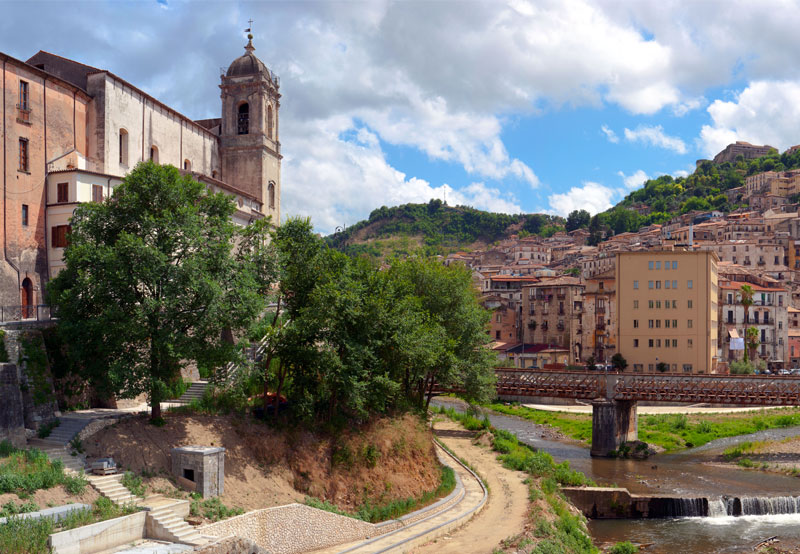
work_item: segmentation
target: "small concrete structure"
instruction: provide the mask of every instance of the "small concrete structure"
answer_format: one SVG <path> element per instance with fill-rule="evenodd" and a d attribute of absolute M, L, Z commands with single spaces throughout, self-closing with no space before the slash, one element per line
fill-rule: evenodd
<path fill-rule="evenodd" d="M 203 498 L 222 495 L 224 491 L 224 458 L 225 448 L 219 447 L 195 446 L 172 448 L 172 471 L 175 476 L 195 483 L 195 491 L 201 494 Z"/>
<path fill-rule="evenodd" d="M 129 544 L 144 537 L 147 512 L 142 511 L 137 513 L 57 533 L 50 535 L 49 544 L 54 554 L 86 554 L 105 551 L 121 545 Z"/>
<path fill-rule="evenodd" d="M 637 440 L 638 435 L 637 414 L 637 405 L 635 401 L 624 401 L 599 399 L 592 402 L 592 445 L 590 453 L 592 457 L 608 457 L 612 451 L 616 451 L 623 443 Z"/>
<path fill-rule="evenodd" d="M 680 517 L 703 517 L 709 514 L 709 502 L 707 498 L 697 497 L 690 498 L 676 497 L 661 497 L 632 494 L 625 488 L 603 487 L 563 487 L 562 490 L 572 504 L 588 518 L 597 519 L 663 518 Z"/>

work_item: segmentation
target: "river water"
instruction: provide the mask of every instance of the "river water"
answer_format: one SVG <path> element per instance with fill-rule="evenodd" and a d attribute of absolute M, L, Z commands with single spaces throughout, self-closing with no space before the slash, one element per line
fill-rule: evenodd
<path fill-rule="evenodd" d="M 619 460 L 590 457 L 588 448 L 570 440 L 553 440 L 547 428 L 519 418 L 497 414 L 488 414 L 493 426 L 514 433 L 520 441 L 537 449 L 549 452 L 557 462 L 568 460 L 573 468 L 582 472 L 598 483 L 626 487 L 631 493 L 710 498 L 709 511 L 713 517 L 684 517 L 668 519 L 628 520 L 591 520 L 588 527 L 597 544 L 610 543 L 626 540 L 642 544 L 651 544 L 645 552 L 662 553 L 722 554 L 752 551 L 753 545 L 769 537 L 778 536 L 783 547 L 800 545 L 800 479 L 788 476 L 709 465 L 729 445 L 748 440 L 773 440 L 800 435 L 800 428 L 766 430 L 750 435 L 718 440 L 698 448 L 677 453 L 657 455 L 647 460 Z M 433 402 L 459 409 L 460 405 L 442 398 Z M 727 513 L 745 514 L 734 516 Z"/>

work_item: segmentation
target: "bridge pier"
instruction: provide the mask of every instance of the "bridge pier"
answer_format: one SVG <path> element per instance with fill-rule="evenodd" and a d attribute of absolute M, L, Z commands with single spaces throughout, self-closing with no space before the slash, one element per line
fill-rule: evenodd
<path fill-rule="evenodd" d="M 592 445 L 590 454 L 594 457 L 608 457 L 610 452 L 618 449 L 623 442 L 637 440 L 638 436 L 637 413 L 637 405 L 636 401 L 598 399 L 591 402 L 593 408 L 592 413 Z"/>

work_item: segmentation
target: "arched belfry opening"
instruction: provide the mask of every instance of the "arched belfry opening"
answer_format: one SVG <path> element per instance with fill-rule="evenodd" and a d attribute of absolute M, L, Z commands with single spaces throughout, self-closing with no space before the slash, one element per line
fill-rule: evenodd
<path fill-rule="evenodd" d="M 244 135 L 249 134 L 249 104 L 245 102 L 239 106 L 238 110 L 237 125 L 237 133 L 240 135 Z"/>

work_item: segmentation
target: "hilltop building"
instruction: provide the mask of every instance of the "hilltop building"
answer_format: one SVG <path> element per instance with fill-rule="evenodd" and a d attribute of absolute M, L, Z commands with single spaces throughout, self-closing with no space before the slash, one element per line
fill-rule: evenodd
<path fill-rule="evenodd" d="M 778 150 L 773 147 L 768 145 L 755 145 L 742 141 L 738 141 L 729 145 L 714 157 L 713 162 L 719 164 L 726 162 L 735 162 L 737 156 L 741 155 L 746 159 L 752 159 L 764 156 L 768 154 L 773 150 Z"/>
<path fill-rule="evenodd" d="M 25 62 L 1 53 L 3 102 L 2 133 L 3 224 L 2 229 L 3 258 L 0 264 L 0 306 L 22 305 L 24 318 L 31 306 L 41 303 L 46 282 L 60 270 L 72 214 L 78 203 L 104 200 L 136 164 L 144 160 L 173 165 L 204 183 L 213 191 L 229 194 L 238 206 L 233 220 L 242 225 L 270 215 L 275 223 L 280 222 L 281 161 L 278 118 L 280 104 L 279 79 L 255 55 L 251 39 L 243 55 L 233 61 L 221 77 L 221 117 L 194 121 L 111 72 L 41 51 Z"/>

